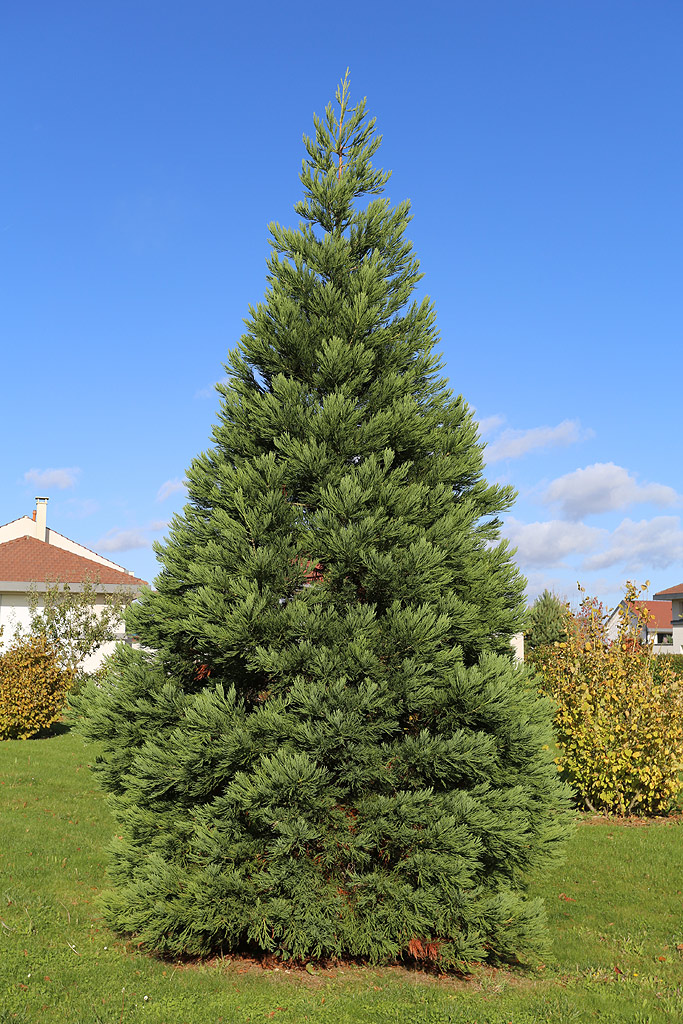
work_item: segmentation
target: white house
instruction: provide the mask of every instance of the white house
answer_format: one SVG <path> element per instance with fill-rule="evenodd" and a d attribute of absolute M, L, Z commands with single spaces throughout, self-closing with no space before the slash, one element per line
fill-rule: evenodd
<path fill-rule="evenodd" d="M 643 643 L 652 644 L 654 653 L 670 653 L 674 650 L 673 643 L 671 619 L 672 615 L 671 602 L 638 600 L 634 602 L 629 609 L 629 622 L 632 627 L 637 627 L 639 613 L 647 612 L 646 620 L 640 631 L 639 639 Z M 617 637 L 621 611 L 625 604 L 623 600 L 609 615 L 606 626 L 608 639 L 613 640 Z"/>
<path fill-rule="evenodd" d="M 520 632 L 513 635 L 511 639 L 511 643 L 513 654 L 513 661 L 520 663 L 524 662 L 524 632 Z"/>
<path fill-rule="evenodd" d="M 40 610 L 40 594 L 56 581 L 77 591 L 88 579 L 97 593 L 97 606 L 104 607 L 105 595 L 118 592 L 132 593 L 133 598 L 146 583 L 130 571 L 47 527 L 47 497 L 37 497 L 33 516 L 24 516 L 0 527 L 0 624 L 3 628 L 0 647 L 7 644 L 19 626 L 26 628 L 30 622 L 29 595 L 32 591 L 38 594 L 38 610 Z M 107 644 L 85 661 L 85 671 L 94 671 L 113 648 L 113 644 Z M 122 622 L 120 637 L 124 639 L 124 627 Z"/>
<path fill-rule="evenodd" d="M 670 624 L 672 631 L 672 644 L 668 652 L 678 654 L 683 653 L 683 583 L 657 593 L 654 596 L 654 601 L 661 602 L 665 602 L 671 606 Z"/>

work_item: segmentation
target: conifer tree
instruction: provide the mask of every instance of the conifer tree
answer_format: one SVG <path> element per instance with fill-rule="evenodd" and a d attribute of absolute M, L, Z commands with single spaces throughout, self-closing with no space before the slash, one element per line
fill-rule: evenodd
<path fill-rule="evenodd" d="M 570 614 L 567 604 L 563 603 L 559 598 L 546 589 L 543 593 L 536 598 L 528 613 L 525 635 L 525 646 L 529 650 L 563 640 L 567 638 Z"/>
<path fill-rule="evenodd" d="M 410 955 L 449 964 L 474 958 L 514 958 L 544 946 L 543 907 L 525 893 L 526 872 L 553 856 L 566 833 L 566 797 L 548 753 L 550 712 L 510 653 L 511 633 L 521 628 L 523 581 L 499 537 L 500 516 L 514 500 L 512 490 L 486 483 L 477 426 L 464 399 L 450 392 L 440 375 L 435 312 L 429 301 L 410 298 L 421 275 L 406 232 L 410 204 L 391 205 L 382 194 L 389 175 L 371 164 L 381 142 L 362 102 L 350 108 L 347 76 L 305 147 L 296 230 L 272 224 L 265 299 L 249 311 L 245 334 L 229 358 L 212 444 L 187 470 L 189 500 L 158 553 L 162 568 L 155 586 L 128 615 L 146 650 L 119 649 L 104 688 L 87 690 L 75 701 L 85 734 L 104 746 L 95 768 L 113 802 L 117 831 L 106 910 L 110 923 L 153 948 L 175 954 L 251 948 L 274 952 L 285 959 L 351 955 L 379 961 Z"/>

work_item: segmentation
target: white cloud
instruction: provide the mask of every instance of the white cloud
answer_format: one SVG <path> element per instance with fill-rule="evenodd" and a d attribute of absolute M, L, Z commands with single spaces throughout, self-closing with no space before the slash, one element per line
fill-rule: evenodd
<path fill-rule="evenodd" d="M 43 470 L 33 468 L 27 471 L 24 475 L 24 480 L 28 483 L 33 483 L 43 490 L 48 490 L 52 488 L 65 489 L 75 486 L 81 471 L 79 467 L 71 467 L 67 468 L 50 468 Z"/>
<path fill-rule="evenodd" d="M 504 459 L 517 458 L 535 449 L 570 445 L 591 436 L 593 431 L 582 429 L 579 422 L 574 420 L 566 420 L 554 427 L 544 426 L 523 430 L 506 429 L 485 448 L 485 459 L 490 463 Z"/>
<path fill-rule="evenodd" d="M 214 382 L 207 387 L 201 388 L 196 391 L 194 395 L 195 399 L 207 399 L 215 397 L 217 387 L 220 385 L 224 385 L 228 383 L 228 377 L 224 377 L 219 380 Z"/>
<path fill-rule="evenodd" d="M 569 602 L 574 596 L 577 585 L 569 586 L 567 580 L 540 570 L 534 570 L 526 574 L 527 584 L 526 589 L 527 601 L 530 606 L 536 598 L 546 590 L 554 594 L 563 602 Z"/>
<path fill-rule="evenodd" d="M 605 530 L 578 523 L 572 523 L 560 520 L 524 524 L 513 518 L 508 518 L 505 524 L 504 533 L 513 546 L 517 548 L 515 559 L 521 566 L 552 567 L 562 566 L 564 558 L 572 554 L 587 552 L 595 548 L 606 534 Z"/>
<path fill-rule="evenodd" d="M 95 546 L 96 550 L 115 552 L 151 547 L 150 534 L 157 533 L 168 528 L 169 524 L 168 520 L 154 520 L 144 527 L 124 529 L 120 528 L 113 528 L 99 540 Z"/>
<path fill-rule="evenodd" d="M 575 568 L 563 570 L 560 574 L 538 569 L 525 573 L 527 580 L 526 592 L 527 603 L 530 607 L 536 598 L 547 589 L 565 603 L 569 604 L 574 611 L 578 611 L 583 595 L 578 588 L 577 583 L 581 583 L 584 587 L 586 595 L 597 597 L 608 608 L 614 608 L 624 596 L 624 576 L 620 574 L 599 576 L 591 575 L 589 579 L 581 577 L 586 567 Z"/>
<path fill-rule="evenodd" d="M 166 481 L 161 485 L 157 493 L 156 499 L 158 502 L 162 502 L 169 498 L 171 495 L 185 489 L 185 482 L 177 478 L 173 478 Z"/>
<path fill-rule="evenodd" d="M 137 529 L 123 529 L 115 528 L 107 532 L 104 537 L 99 540 L 95 546 L 95 550 L 113 552 L 123 551 L 150 547 L 151 543 L 149 539 L 145 534 L 143 530 Z"/>
<path fill-rule="evenodd" d="M 71 498 L 64 502 L 64 507 L 67 515 L 73 518 L 85 518 L 96 513 L 100 510 L 100 505 L 95 499 L 79 499 Z"/>
<path fill-rule="evenodd" d="M 635 522 L 626 517 L 611 535 L 609 545 L 606 550 L 585 560 L 582 566 L 587 570 L 598 570 L 607 568 L 622 563 L 624 572 L 644 571 L 649 574 L 650 569 L 665 569 L 677 562 L 683 562 L 683 531 L 679 517 L 671 516 L 659 516 L 652 519 Z"/>
<path fill-rule="evenodd" d="M 660 506 L 680 503 L 681 499 L 673 488 L 660 484 L 639 485 L 626 469 L 611 463 L 595 463 L 583 469 L 579 469 L 558 478 L 549 485 L 543 496 L 545 504 L 559 504 L 561 513 L 568 519 L 577 520 L 588 514 L 601 513 L 637 503 L 649 502 Z"/>
<path fill-rule="evenodd" d="M 504 417 L 497 414 L 489 417 L 482 418 L 478 423 L 480 435 L 483 436 L 491 433 L 494 431 L 504 423 Z"/>
<path fill-rule="evenodd" d="M 594 576 L 583 582 L 586 595 L 590 597 L 598 597 L 606 607 L 614 608 L 624 597 L 624 577 L 617 574 L 613 576 Z M 578 607 L 584 594 L 578 592 L 573 603 Z"/>

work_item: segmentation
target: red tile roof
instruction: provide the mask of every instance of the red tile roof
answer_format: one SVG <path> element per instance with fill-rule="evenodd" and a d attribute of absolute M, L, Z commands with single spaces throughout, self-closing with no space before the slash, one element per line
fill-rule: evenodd
<path fill-rule="evenodd" d="M 672 606 L 670 601 L 639 601 L 635 602 L 635 607 L 639 609 L 645 607 L 649 613 L 649 617 L 647 621 L 647 626 L 650 631 L 668 629 L 672 629 Z"/>
<path fill-rule="evenodd" d="M 59 547 L 31 537 L 25 536 L 0 544 L 0 581 L 15 582 L 41 582 L 58 580 L 62 583 L 82 583 L 86 578 L 95 583 L 135 586 L 144 585 L 146 581 Z"/>
<path fill-rule="evenodd" d="M 659 592 L 654 595 L 655 599 L 659 599 L 666 600 L 665 594 L 667 596 L 676 596 L 680 595 L 683 596 L 683 582 L 677 586 L 672 587 Z"/>

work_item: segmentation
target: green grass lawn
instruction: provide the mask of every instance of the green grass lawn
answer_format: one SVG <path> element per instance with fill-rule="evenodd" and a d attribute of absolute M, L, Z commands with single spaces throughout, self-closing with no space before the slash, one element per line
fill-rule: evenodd
<path fill-rule="evenodd" d="M 683 1022 L 683 824 L 658 822 L 634 826 L 609 822 L 581 825 L 570 843 L 565 865 L 533 883 L 546 900 L 555 949 L 545 965 L 526 971 L 475 970 L 468 979 L 441 978 L 399 968 L 347 967 L 309 972 L 270 969 L 239 959 L 189 965 L 162 962 L 121 940 L 103 924 L 97 908 L 97 894 L 105 883 L 106 847 L 113 834 L 112 819 L 87 767 L 93 751 L 67 730 L 46 739 L 0 743 L 0 1021 L 54 1024 L 218 1024 L 329 1022 L 420 1024 L 533 1024 L 578 1021 Z"/>

